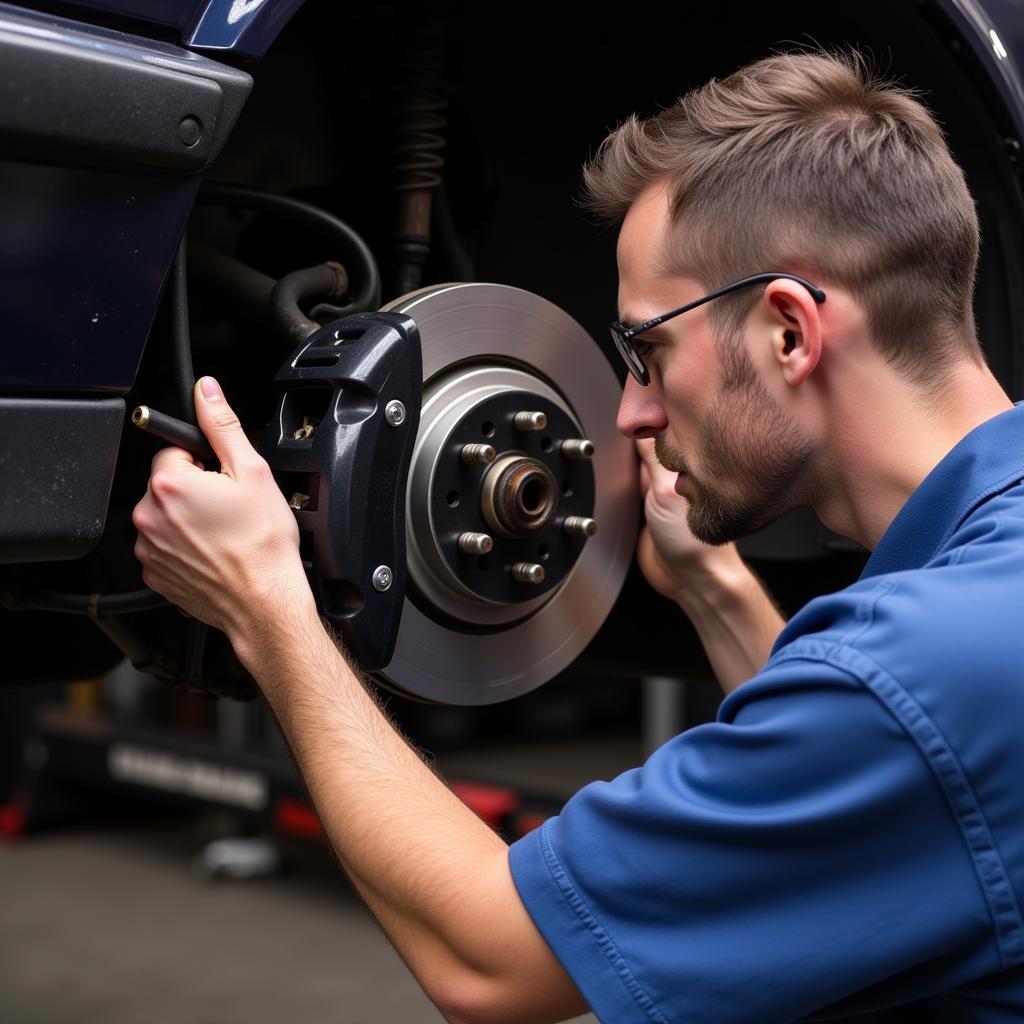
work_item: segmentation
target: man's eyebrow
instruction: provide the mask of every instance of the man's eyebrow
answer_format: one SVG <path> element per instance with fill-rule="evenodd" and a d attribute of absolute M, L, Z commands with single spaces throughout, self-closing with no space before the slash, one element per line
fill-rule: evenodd
<path fill-rule="evenodd" d="M 617 308 L 617 313 L 619 317 L 618 321 L 622 326 L 628 330 L 648 321 L 630 316 L 628 312 L 624 315 Z M 656 336 L 668 336 L 668 332 L 660 324 L 659 326 L 650 328 L 648 332 L 644 332 L 645 336 L 649 335 Z"/>
<path fill-rule="evenodd" d="M 622 311 L 617 309 L 618 322 L 628 329 L 647 321 L 635 317 L 628 313 L 622 313 Z"/>

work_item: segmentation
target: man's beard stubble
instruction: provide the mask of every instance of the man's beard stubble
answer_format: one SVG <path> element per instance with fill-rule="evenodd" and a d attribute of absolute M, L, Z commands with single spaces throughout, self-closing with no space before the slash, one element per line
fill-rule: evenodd
<path fill-rule="evenodd" d="M 803 502 L 794 489 L 813 453 L 810 438 L 793 419 L 787 416 L 762 384 L 747 353 L 737 344 L 722 344 L 723 382 L 699 431 L 695 452 L 701 468 L 701 478 L 694 477 L 682 452 L 667 443 L 663 435 L 656 436 L 655 451 L 659 464 L 672 471 L 686 473 L 692 492 L 687 513 L 688 526 L 696 538 L 707 544 L 721 545 L 758 531 Z M 729 491 L 710 482 L 724 480 Z"/>

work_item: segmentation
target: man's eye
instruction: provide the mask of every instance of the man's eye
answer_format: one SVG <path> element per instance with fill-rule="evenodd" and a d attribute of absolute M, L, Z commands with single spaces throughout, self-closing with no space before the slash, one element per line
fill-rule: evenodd
<path fill-rule="evenodd" d="M 633 339 L 632 344 L 637 354 L 642 361 L 650 355 L 654 348 L 654 343 L 640 339 Z"/>

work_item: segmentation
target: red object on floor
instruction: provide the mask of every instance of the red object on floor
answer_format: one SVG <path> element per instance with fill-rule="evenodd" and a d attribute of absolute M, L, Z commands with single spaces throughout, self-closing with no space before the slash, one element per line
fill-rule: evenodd
<path fill-rule="evenodd" d="M 451 782 L 451 790 L 489 826 L 495 829 L 503 827 L 520 806 L 520 796 L 512 789 L 469 782 Z M 326 833 L 314 809 L 296 800 L 282 799 L 274 805 L 273 818 L 274 827 L 280 832 L 309 839 L 326 839 Z M 529 827 L 540 823 L 547 816 L 538 816 L 538 820 Z M 4 826 L 0 819 L 0 832 Z M 518 827 L 519 834 L 523 834 Z"/>
<path fill-rule="evenodd" d="M 553 815 L 536 812 L 524 812 L 517 815 L 513 823 L 512 834 L 512 838 L 519 838 L 536 829 Z"/>
<path fill-rule="evenodd" d="M 8 839 L 17 839 L 24 835 L 26 830 L 27 816 L 26 809 L 21 801 L 14 799 L 8 803 L 0 806 L 0 837 Z"/>
<path fill-rule="evenodd" d="M 298 801 L 283 799 L 278 801 L 274 808 L 274 825 L 278 830 L 292 835 L 313 839 L 326 839 L 326 833 L 315 811 L 310 807 Z"/>
<path fill-rule="evenodd" d="M 496 829 L 501 827 L 505 819 L 518 808 L 520 801 L 519 795 L 511 789 L 468 782 L 451 782 L 451 790 L 489 826 Z"/>

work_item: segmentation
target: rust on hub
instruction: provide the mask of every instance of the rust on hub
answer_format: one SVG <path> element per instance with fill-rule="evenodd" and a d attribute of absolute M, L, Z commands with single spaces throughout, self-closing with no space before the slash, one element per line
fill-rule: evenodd
<path fill-rule="evenodd" d="M 493 464 L 484 479 L 481 497 L 484 517 L 495 532 L 506 537 L 522 537 L 547 525 L 556 511 L 558 499 L 557 483 L 551 471 L 542 463 L 529 457 L 513 454 L 501 458 Z"/>

